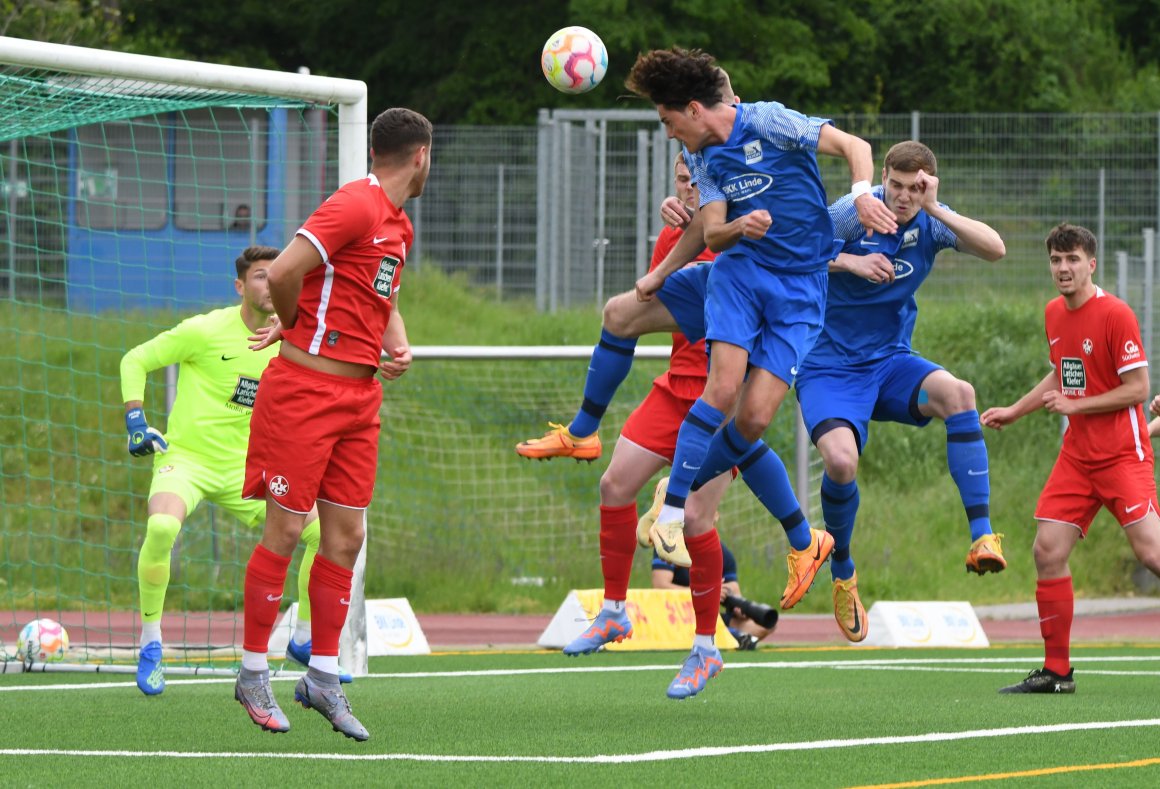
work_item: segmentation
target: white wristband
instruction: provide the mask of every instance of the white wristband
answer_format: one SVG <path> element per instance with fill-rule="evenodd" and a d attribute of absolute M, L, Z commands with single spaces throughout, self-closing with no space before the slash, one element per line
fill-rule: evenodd
<path fill-rule="evenodd" d="M 862 180 L 852 184 L 851 193 L 854 199 L 856 199 L 864 194 L 869 194 L 871 191 L 871 186 L 870 182 L 866 180 Z"/>

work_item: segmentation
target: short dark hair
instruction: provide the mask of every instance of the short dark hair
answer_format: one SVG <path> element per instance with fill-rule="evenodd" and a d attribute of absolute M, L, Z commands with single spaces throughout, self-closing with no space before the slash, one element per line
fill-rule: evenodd
<path fill-rule="evenodd" d="M 1049 254 L 1053 251 L 1060 252 L 1066 252 L 1081 248 L 1088 257 L 1094 258 L 1096 254 L 1097 244 L 1095 235 L 1088 229 L 1082 226 L 1065 223 L 1061 223 L 1052 229 L 1045 240 L 1047 250 Z"/>
<path fill-rule="evenodd" d="M 245 248 L 235 262 L 237 274 L 237 278 L 244 280 L 247 272 L 254 262 L 265 260 L 273 260 L 280 254 L 280 250 L 273 247 L 256 245 Z"/>
<path fill-rule="evenodd" d="M 884 167 L 886 171 L 895 170 L 907 173 L 912 173 L 922 170 L 931 175 L 937 175 L 937 160 L 930 148 L 918 141 L 904 141 L 896 144 L 889 149 L 884 160 Z"/>
<path fill-rule="evenodd" d="M 396 159 L 410 155 L 418 147 L 431 144 L 433 128 L 429 120 L 421 114 L 406 108 L 390 108 L 380 113 L 373 121 L 370 132 L 370 146 L 375 156 Z"/>
<path fill-rule="evenodd" d="M 695 100 L 707 107 L 712 107 L 720 103 L 726 77 L 713 56 L 698 49 L 688 50 L 675 47 L 665 50 L 654 50 L 638 55 L 625 82 L 626 87 L 636 95 L 646 98 L 654 104 L 671 109 L 682 109 Z"/>

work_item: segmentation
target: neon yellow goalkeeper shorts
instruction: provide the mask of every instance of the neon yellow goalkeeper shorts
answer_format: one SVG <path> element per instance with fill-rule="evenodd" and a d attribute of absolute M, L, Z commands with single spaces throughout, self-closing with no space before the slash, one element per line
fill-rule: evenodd
<path fill-rule="evenodd" d="M 207 499 L 229 512 L 245 524 L 252 527 L 262 524 L 265 519 L 265 502 L 261 500 L 247 500 L 242 498 L 242 489 L 245 473 L 245 456 L 241 457 L 239 463 L 215 469 L 211 468 L 195 454 L 182 451 L 174 446 L 167 452 L 154 454 L 154 471 L 150 489 L 150 498 L 157 493 L 171 493 L 181 498 L 186 507 L 186 516 L 190 516 L 201 502 Z"/>

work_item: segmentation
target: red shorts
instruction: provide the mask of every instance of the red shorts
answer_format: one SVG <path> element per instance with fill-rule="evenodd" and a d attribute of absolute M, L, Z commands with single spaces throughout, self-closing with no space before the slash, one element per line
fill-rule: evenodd
<path fill-rule="evenodd" d="M 676 447 L 678 431 L 690 408 L 704 390 L 705 377 L 669 375 L 659 378 L 646 397 L 627 419 L 621 431 L 621 436 L 649 452 L 664 458 L 671 464 Z"/>
<path fill-rule="evenodd" d="M 1092 521 L 1101 506 L 1105 506 L 1123 527 L 1141 520 L 1150 512 L 1160 511 L 1157 501 L 1152 458 L 1141 461 L 1130 458 L 1116 464 L 1097 468 L 1091 468 L 1061 452 L 1038 501 L 1035 512 L 1036 519 L 1075 525 L 1085 537 Z"/>
<path fill-rule="evenodd" d="M 262 376 L 252 416 L 243 497 L 263 500 L 267 493 L 280 505 L 290 511 L 307 513 L 318 499 L 350 508 L 366 508 L 371 500 L 376 477 L 382 389 L 377 377 L 351 378 L 316 371 L 275 356 Z"/>

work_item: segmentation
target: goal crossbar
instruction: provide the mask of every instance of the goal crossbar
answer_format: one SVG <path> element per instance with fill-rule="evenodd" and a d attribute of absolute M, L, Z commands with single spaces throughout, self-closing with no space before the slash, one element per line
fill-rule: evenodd
<path fill-rule="evenodd" d="M 338 106 L 339 153 L 338 170 L 340 184 L 357 179 L 366 173 L 368 147 L 366 139 L 367 109 L 367 87 L 364 81 L 190 61 L 64 45 L 0 36 L 0 63 L 29 68 L 75 74 L 156 82 L 196 89 L 277 97 Z"/>

